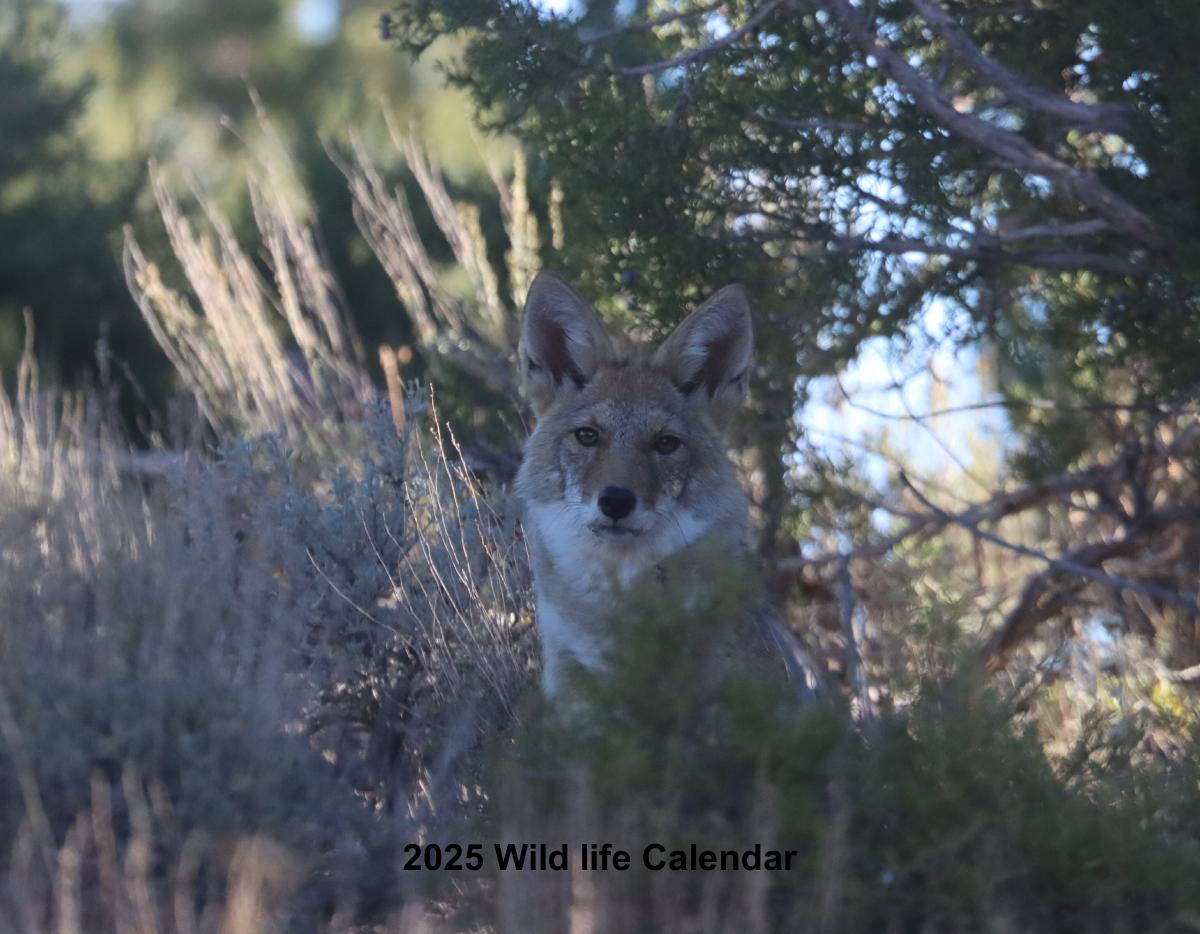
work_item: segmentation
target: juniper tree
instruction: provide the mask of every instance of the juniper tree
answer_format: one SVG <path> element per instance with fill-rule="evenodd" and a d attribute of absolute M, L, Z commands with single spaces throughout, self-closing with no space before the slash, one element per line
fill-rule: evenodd
<path fill-rule="evenodd" d="M 1040 309 L 1044 334 L 1091 351 L 1103 331 L 1109 359 L 1153 359 L 1157 386 L 1194 388 L 1200 365 L 1179 346 L 1196 332 L 1196 260 L 1200 191 L 1192 169 L 1200 148 L 1200 104 L 1194 96 L 1200 15 L 1190 3 L 1166 0 L 1134 8 L 1116 1 L 1005 3 L 989 0 L 853 3 L 849 0 L 768 0 L 751 3 L 640 3 L 626 16 L 612 3 L 597 3 L 563 17 L 528 4 L 487 0 L 407 0 L 394 17 L 401 43 L 420 53 L 440 36 L 463 36 L 462 53 L 448 65 L 449 80 L 471 91 L 485 123 L 529 139 L 570 193 L 566 206 L 575 262 L 609 287 L 622 281 L 649 307 L 710 285 L 733 265 L 759 273 L 763 290 L 797 289 L 818 280 L 833 283 L 837 297 L 790 321 L 795 332 L 826 330 L 844 354 L 869 334 L 893 330 L 934 294 L 969 309 L 981 333 L 995 331 L 997 317 L 1018 307 Z"/>
<path fill-rule="evenodd" d="M 484 125 L 516 134 L 540 157 L 543 176 L 562 185 L 568 271 L 653 330 L 666 330 L 695 298 L 735 274 L 753 288 L 766 354 L 757 378 L 758 440 L 767 477 L 765 551 L 779 544 L 780 514 L 799 500 L 784 484 L 781 454 L 794 444 L 792 420 L 809 376 L 833 371 L 870 337 L 899 335 L 935 300 L 956 311 L 940 341 L 981 348 L 989 362 L 997 399 L 1023 443 L 1007 465 L 1006 484 L 1028 483 L 953 517 L 895 477 L 919 529 L 956 527 L 978 545 L 1014 550 L 978 524 L 1032 508 L 1062 507 L 1062 524 L 1023 556 L 1041 563 L 998 633 L 1025 634 L 1050 617 L 1096 618 L 1094 600 L 1133 626 L 1160 633 L 1159 611 L 1185 628 L 1196 613 L 1183 564 L 1134 572 L 1170 586 L 1143 592 L 1143 607 L 1106 562 L 1192 542 L 1198 492 L 1185 478 L 1196 457 L 1193 400 L 1200 385 L 1200 273 L 1200 188 L 1193 169 L 1200 155 L 1199 11 L 1182 0 L 1131 5 L 1114 0 L 753 0 L 749 2 L 595 2 L 560 14 L 542 5 L 500 0 L 399 0 L 388 20 L 396 43 L 420 55 L 445 36 L 458 40 L 445 66 L 449 81 L 471 92 Z M 871 534 L 862 509 L 857 530 Z"/>

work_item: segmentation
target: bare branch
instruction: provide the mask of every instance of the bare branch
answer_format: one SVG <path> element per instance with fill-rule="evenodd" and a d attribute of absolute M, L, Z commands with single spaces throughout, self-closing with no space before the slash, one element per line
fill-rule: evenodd
<path fill-rule="evenodd" d="M 961 473 L 965 477 L 986 493 L 991 491 L 991 486 L 969 467 L 945 440 L 942 436 L 929 425 L 927 420 L 916 418 L 916 414 L 910 406 L 905 392 L 901 391 L 896 394 L 912 420 L 933 442 L 943 453 L 949 461 L 955 465 Z M 932 363 L 926 370 L 933 376 Z M 889 373 L 893 369 L 889 362 Z"/>
<path fill-rule="evenodd" d="M 1009 550 L 1047 563 L 1050 569 L 1029 579 L 1019 600 L 985 646 L 982 657 L 990 667 L 1002 665 L 1006 653 L 1034 632 L 1038 624 L 1052 617 L 1062 610 L 1069 596 L 1079 585 L 1063 579 L 1073 576 L 1176 606 L 1193 616 L 1200 617 L 1200 604 L 1187 596 L 1156 584 L 1107 573 L 1098 569 L 1105 561 L 1134 554 L 1146 536 L 1176 522 L 1193 522 L 1200 518 L 1200 510 L 1181 509 L 1149 514 L 1134 524 L 1123 537 L 1109 541 L 1089 543 L 1059 558 L 1054 558 L 1036 550 L 1007 541 L 978 528 L 968 529 L 975 535 Z"/>
<path fill-rule="evenodd" d="M 912 0 L 913 7 L 938 33 L 961 62 L 994 87 L 1004 93 L 1011 102 L 1071 126 L 1116 133 L 1127 132 L 1132 116 L 1129 108 L 1111 104 L 1090 104 L 1072 100 L 1034 86 L 1024 81 L 998 61 L 985 54 L 953 17 L 935 0 Z"/>
<path fill-rule="evenodd" d="M 759 112 L 753 116 L 766 123 L 797 131 L 826 130 L 850 133 L 887 132 L 887 127 L 859 120 L 841 119 L 824 116 L 813 116 L 802 118 L 786 118 L 773 116 Z"/>
<path fill-rule="evenodd" d="M 869 15 L 849 0 L 805 0 L 811 8 L 824 10 L 837 21 L 864 53 L 874 58 L 880 70 L 911 98 L 917 107 L 954 135 L 994 155 L 1011 168 L 1042 177 L 1063 189 L 1107 221 L 1113 229 L 1128 235 L 1140 244 L 1155 250 L 1165 249 L 1166 244 L 1149 219 L 1138 208 L 1103 185 L 1096 176 L 1066 163 L 1038 148 L 1019 135 L 973 115 L 960 112 L 942 90 L 878 33 Z"/>
<path fill-rule="evenodd" d="M 586 47 L 610 41 L 615 38 L 646 32 L 676 22 L 704 15 L 719 9 L 726 0 L 715 0 L 692 9 L 667 14 L 645 21 L 603 31 L 582 39 L 580 43 Z"/>
<path fill-rule="evenodd" d="M 749 230 L 732 235 L 731 239 L 759 243 L 788 240 L 797 242 L 796 260 L 814 262 L 849 253 L 876 253 L 901 256 L 908 254 L 931 257 L 941 257 L 985 263 L 999 263 L 1055 270 L 1086 270 L 1120 276 L 1143 277 L 1149 270 L 1142 264 L 1120 256 L 1096 251 L 1064 249 L 1004 249 L 996 237 L 955 231 L 965 241 L 960 245 L 908 237 L 872 237 L 840 235 L 811 224 L 793 223 L 785 229 Z M 771 222 L 779 219 L 773 215 L 764 215 Z"/>
<path fill-rule="evenodd" d="M 1045 505 L 1067 495 L 1104 486 L 1124 467 L 1121 461 L 1084 470 L 1054 475 L 1034 484 L 996 496 L 956 513 L 947 512 L 937 507 L 915 517 L 905 528 L 873 544 L 864 546 L 846 555 L 851 561 L 876 558 L 889 553 L 902 543 L 915 536 L 928 536 L 949 525 L 958 525 L 973 529 L 984 523 L 993 523 L 1012 515 Z M 800 556 L 781 560 L 777 566 L 777 573 L 793 577 L 806 569 L 817 569 L 839 561 L 842 555 L 834 553 L 810 558 Z M 919 499 L 928 502 L 923 494 L 917 493 Z"/>
<path fill-rule="evenodd" d="M 1196 664 L 1182 669 L 1171 671 L 1167 674 L 1168 680 L 1178 683 L 1188 683 L 1200 681 L 1200 664 Z"/>
<path fill-rule="evenodd" d="M 1032 239 L 1047 238 L 1064 238 L 1088 236 L 1105 232 L 1110 230 L 1109 224 L 1101 219 L 1091 219 L 1072 223 L 1056 225 L 1036 225 L 996 234 L 977 234 L 976 239 L 982 243 L 1009 243 Z"/>
<path fill-rule="evenodd" d="M 1173 408 L 1157 403 L 1126 403 L 1104 402 L 1074 404 L 1045 399 L 997 399 L 940 408 L 920 413 L 907 412 L 901 413 L 885 411 L 858 401 L 843 384 L 840 377 L 835 377 L 836 384 L 847 405 L 874 417 L 890 421 L 916 423 L 941 417 L 998 409 L 1009 410 L 1013 409 L 1061 412 L 1148 412 L 1161 415 L 1196 412 L 1200 409 L 1184 406 Z"/>
<path fill-rule="evenodd" d="M 743 25 L 710 43 L 697 47 L 670 59 L 639 66 L 610 66 L 611 73 L 627 77 L 640 77 L 694 64 L 712 56 L 716 53 L 737 43 L 755 32 L 778 10 L 789 3 L 789 0 L 769 0 L 744 21 Z"/>
<path fill-rule="evenodd" d="M 985 238 L 977 238 L 970 245 L 958 246 L 909 238 L 895 238 L 837 237 L 826 243 L 826 251 L 834 253 L 867 251 L 895 255 L 914 254 L 930 256 L 940 256 L 984 262 L 1007 263 L 1046 269 L 1073 270 L 1085 269 L 1119 275 L 1140 277 L 1148 271 L 1142 265 L 1120 257 L 1098 252 L 1067 250 L 1009 250 L 988 246 Z"/>
<path fill-rule="evenodd" d="M 1109 558 L 1128 555 L 1133 549 L 1134 538 L 1172 523 L 1200 518 L 1200 510 L 1184 509 L 1149 514 L 1138 521 L 1124 538 L 1114 541 L 1088 544 L 1065 556 L 1056 558 L 1036 549 L 1006 540 L 998 535 L 980 528 L 978 523 L 942 511 L 901 475 L 906 487 L 930 510 L 944 517 L 948 523 L 963 528 L 974 536 L 997 546 L 1029 558 L 1048 564 L 1052 571 L 1077 575 L 1086 579 L 1144 595 L 1179 606 L 1200 617 L 1200 605 L 1187 597 L 1156 585 L 1132 580 L 1095 570 L 1096 566 Z"/>

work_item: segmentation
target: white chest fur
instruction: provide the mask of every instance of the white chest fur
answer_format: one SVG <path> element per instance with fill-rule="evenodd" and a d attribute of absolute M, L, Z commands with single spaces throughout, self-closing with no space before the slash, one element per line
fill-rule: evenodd
<path fill-rule="evenodd" d="M 540 557 L 535 575 L 538 627 L 543 649 L 543 688 L 551 695 L 561 687 L 563 666 L 571 660 L 593 670 L 603 666 L 604 641 L 594 622 L 611 606 L 612 598 L 630 587 L 665 558 L 690 545 L 709 530 L 711 523 L 686 510 L 665 518 L 633 540 L 615 542 L 598 536 L 585 525 L 581 506 L 563 503 L 555 504 L 532 504 L 527 511 L 527 527 L 536 540 Z"/>

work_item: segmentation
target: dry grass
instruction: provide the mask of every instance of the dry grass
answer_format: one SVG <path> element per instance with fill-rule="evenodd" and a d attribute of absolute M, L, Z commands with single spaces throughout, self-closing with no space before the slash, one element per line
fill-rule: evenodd
<path fill-rule="evenodd" d="M 157 267 L 146 259 L 131 230 L 126 232 L 126 276 L 151 331 L 210 425 L 223 437 L 243 432 L 253 435 L 280 430 L 318 445 L 317 453 L 329 457 L 336 448 L 347 423 L 361 417 L 361 405 L 371 395 L 360 346 L 348 325 L 340 293 L 320 251 L 314 231 L 302 219 L 277 170 L 251 178 L 252 203 L 267 254 L 270 283 L 234 236 L 229 223 L 212 204 L 201 200 L 211 234 L 199 234 L 158 170 L 151 172 L 155 195 L 176 256 L 201 311 L 196 311 L 187 297 L 166 285 Z"/>
<path fill-rule="evenodd" d="M 61 398 L 39 387 L 33 357 L 25 356 L 14 396 L 0 393 L 0 600 L 0 775 L 0 833 L 12 842 L 0 878 L 0 930 L 18 932 L 264 931 L 347 926 L 360 914 L 400 909 L 390 857 L 395 844 L 472 805 L 462 794 L 482 730 L 509 723 L 532 670 L 528 582 L 522 543 L 501 498 L 484 496 L 430 403 L 412 395 L 399 434 L 383 400 L 374 400 L 309 233 L 278 199 L 258 191 L 255 210 L 279 272 L 272 292 L 216 213 L 208 213 L 218 244 L 197 235 L 157 177 L 161 206 L 201 312 L 165 286 L 130 238 L 128 258 L 134 290 L 218 440 L 216 447 L 152 454 L 130 450 L 110 414 L 94 399 Z"/>
<path fill-rule="evenodd" d="M 364 861 L 473 805 L 462 794 L 482 730 L 512 723 L 517 697 L 533 676 L 524 549 L 511 524 L 446 451 L 453 445 L 436 426 L 422 439 L 417 417 L 400 439 L 383 411 L 374 416 L 391 462 L 370 461 L 307 485 L 277 443 L 230 444 L 217 456 L 164 459 L 151 482 L 127 472 L 135 455 L 78 414 L 27 387 L 19 400 L 0 396 L 0 450 L 9 469 L 0 485 L 0 595 L 6 606 L 0 630 L 0 760 L 18 784 L 9 790 L 0 778 L 0 834 L 12 842 L 0 885 L 0 931 L 281 931 L 305 916 L 349 923 L 358 901 L 383 902 L 389 882 L 359 883 Z"/>

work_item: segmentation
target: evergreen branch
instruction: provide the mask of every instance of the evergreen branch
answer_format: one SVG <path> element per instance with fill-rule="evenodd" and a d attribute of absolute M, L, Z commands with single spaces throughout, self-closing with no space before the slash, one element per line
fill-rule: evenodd
<path fill-rule="evenodd" d="M 725 0 L 715 0 L 692 9 L 663 15 L 649 20 L 603 31 L 589 37 L 581 39 L 581 44 L 586 47 L 604 43 L 624 36 L 643 33 L 676 22 L 689 19 L 715 11 L 724 5 Z"/>
<path fill-rule="evenodd" d="M 790 5 L 791 0 L 768 0 L 745 21 L 740 27 L 713 41 L 668 59 L 639 66 L 609 66 L 609 72 L 625 77 L 640 77 L 694 64 L 710 57 L 720 51 L 734 45 L 755 32 L 776 12 L 782 7 Z"/>
<path fill-rule="evenodd" d="M 1091 104 L 1072 100 L 1037 87 L 1023 80 L 997 60 L 985 54 L 949 12 L 936 0 L 912 0 L 913 8 L 943 39 L 960 61 L 998 90 L 1004 93 L 1011 103 L 1074 127 L 1116 133 L 1126 132 L 1133 119 L 1130 108 L 1107 103 Z"/>
<path fill-rule="evenodd" d="M 1109 223 L 1113 229 L 1125 234 L 1141 245 L 1157 251 L 1166 249 L 1166 243 L 1147 216 L 1131 203 L 1102 184 L 1095 175 L 1073 166 L 1038 148 L 1018 134 L 959 110 L 948 96 L 877 31 L 869 15 L 849 0 L 805 0 L 810 8 L 824 11 L 836 21 L 863 53 L 874 59 L 879 69 L 910 97 L 919 109 L 955 136 L 993 155 L 1010 168 L 1044 178 L 1066 191 Z"/>
<path fill-rule="evenodd" d="M 872 238 L 861 236 L 845 236 L 817 231 L 811 238 L 800 240 L 801 244 L 821 247 L 798 257 L 807 260 L 819 260 L 826 254 L 870 252 L 894 255 L 914 254 L 991 263 L 1001 263 L 1053 270 L 1085 270 L 1121 276 L 1142 277 L 1149 271 L 1143 264 L 1122 257 L 1096 251 L 1061 249 L 1004 249 L 994 237 L 969 235 L 957 232 L 969 241 L 961 246 L 909 237 Z M 755 231 L 734 235 L 735 240 L 762 242 L 795 238 L 797 227 L 806 227 L 805 233 L 813 233 L 810 225 L 793 224 L 787 231 Z"/>

